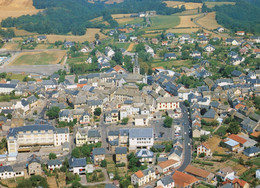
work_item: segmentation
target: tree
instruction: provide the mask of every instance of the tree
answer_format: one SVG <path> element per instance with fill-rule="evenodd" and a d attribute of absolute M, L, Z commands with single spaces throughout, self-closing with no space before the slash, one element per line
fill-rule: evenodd
<path fill-rule="evenodd" d="M 124 117 L 121 121 L 122 124 L 125 125 L 128 123 L 129 119 L 127 116 L 125 119 Z"/>
<path fill-rule="evenodd" d="M 240 131 L 240 127 L 238 122 L 231 122 L 227 130 L 229 133 L 234 134 L 238 134 Z"/>
<path fill-rule="evenodd" d="M 94 111 L 94 115 L 99 116 L 100 116 L 102 111 L 101 112 L 101 108 L 96 108 Z"/>
<path fill-rule="evenodd" d="M 98 33 L 95 34 L 95 39 L 98 40 L 99 40 L 100 37 Z"/>
<path fill-rule="evenodd" d="M 169 128 L 173 127 L 172 126 L 173 119 L 171 117 L 167 116 L 166 117 L 164 121 L 164 127 Z"/>
<path fill-rule="evenodd" d="M 57 157 L 55 153 L 49 153 L 49 159 L 51 160 L 52 159 L 56 159 Z"/>
<path fill-rule="evenodd" d="M 207 155 L 204 153 L 200 153 L 199 156 L 201 158 L 203 158 Z"/>
<path fill-rule="evenodd" d="M 106 160 L 102 160 L 101 163 L 101 167 L 107 167 L 107 161 Z"/>
<path fill-rule="evenodd" d="M 78 75 L 76 75 L 74 81 L 74 83 L 78 83 Z"/>
<path fill-rule="evenodd" d="M 73 156 L 71 157 L 80 158 L 81 153 L 79 148 L 74 148 L 72 151 L 71 155 Z"/>
<path fill-rule="evenodd" d="M 190 106 L 190 104 L 188 100 L 185 100 L 184 103 L 185 106 L 188 107 Z"/>
<path fill-rule="evenodd" d="M 7 116 L 8 119 L 12 119 L 12 114 L 8 113 Z"/>
<path fill-rule="evenodd" d="M 78 181 L 74 181 L 72 184 L 71 188 L 81 188 L 82 186 Z"/>
<path fill-rule="evenodd" d="M 50 119 L 54 119 L 59 117 L 60 108 L 58 107 L 54 107 L 56 106 L 52 107 L 48 110 L 46 114 Z"/>

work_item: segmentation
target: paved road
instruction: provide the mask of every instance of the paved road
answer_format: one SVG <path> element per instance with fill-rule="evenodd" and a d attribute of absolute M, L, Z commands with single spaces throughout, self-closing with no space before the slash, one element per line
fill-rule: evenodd
<path fill-rule="evenodd" d="M 184 149 L 184 157 L 183 161 L 181 165 L 178 169 L 180 171 L 184 171 L 187 166 L 191 163 L 192 157 L 192 147 L 191 149 L 192 143 L 192 137 L 190 133 L 191 123 L 190 124 L 188 115 L 187 110 L 187 109 L 182 102 L 180 106 L 183 112 L 186 112 L 186 113 L 183 113 L 183 118 L 182 116 L 183 123 L 183 127 Z"/>

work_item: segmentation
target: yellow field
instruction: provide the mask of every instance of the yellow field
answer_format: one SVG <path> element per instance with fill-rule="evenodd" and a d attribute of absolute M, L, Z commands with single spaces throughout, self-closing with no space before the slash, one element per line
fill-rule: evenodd
<path fill-rule="evenodd" d="M 0 20 L 4 19 L 8 17 L 18 17 L 22 15 L 26 15 L 28 14 L 30 15 L 38 13 L 40 10 L 35 9 L 35 8 L 33 5 L 33 4 L 32 0 L 0 0 Z"/>
<path fill-rule="evenodd" d="M 129 16 L 132 14 L 114 14 L 112 15 L 113 19 L 114 19 L 120 24 L 121 23 L 125 23 L 133 21 L 135 18 Z"/>
<path fill-rule="evenodd" d="M 14 27 L 12 28 L 14 31 L 16 36 L 32 36 L 37 34 L 38 33 L 34 33 L 26 31 L 21 29 L 18 29 Z"/>
<path fill-rule="evenodd" d="M 192 15 L 190 16 L 179 16 L 180 18 L 180 24 L 176 26 L 176 28 L 180 28 L 191 27 L 198 27 L 192 20 L 191 22 L 192 17 L 193 19 L 198 16 L 200 15 Z"/>
<path fill-rule="evenodd" d="M 9 50 L 17 50 L 19 46 L 19 43 L 15 42 L 11 42 L 13 43 L 6 43 L 3 47 L 4 49 Z"/>
<path fill-rule="evenodd" d="M 93 42 L 95 39 L 95 34 L 98 33 L 100 37 L 100 39 L 103 39 L 107 37 L 102 33 L 101 34 L 100 29 L 92 28 L 88 28 L 86 34 L 82 36 L 66 35 L 47 35 L 47 38 L 50 43 L 54 43 L 54 42 L 59 40 L 62 41 L 66 40 L 67 41 L 83 42 L 86 41 Z"/>
<path fill-rule="evenodd" d="M 130 52 L 132 51 L 134 47 L 134 43 L 131 43 L 128 48 L 127 51 Z"/>
<path fill-rule="evenodd" d="M 121 3 L 125 0 L 109 0 L 104 3 L 106 4 L 112 4 L 117 3 Z"/>
<path fill-rule="evenodd" d="M 201 8 L 202 7 L 202 3 L 193 3 L 189 2 L 187 3 L 179 1 L 180 2 L 172 1 L 164 1 L 167 5 L 169 7 L 175 8 L 179 6 L 180 8 L 183 4 L 187 10 L 193 9 L 197 9 L 199 7 Z"/>
<path fill-rule="evenodd" d="M 43 65 L 56 64 L 60 63 L 60 62 L 66 54 L 66 52 L 65 50 L 61 51 L 47 51 L 46 49 L 46 52 L 23 52 L 18 55 L 13 62 L 10 63 L 9 66 L 22 65 Z"/>
<path fill-rule="evenodd" d="M 235 2 L 205 2 L 205 3 L 208 8 L 212 8 L 217 5 L 217 6 L 224 5 L 235 5 Z"/>
<path fill-rule="evenodd" d="M 204 17 L 198 20 L 197 22 L 204 27 L 210 30 L 215 29 L 219 27 L 223 27 L 222 26 L 218 24 L 215 18 L 216 18 L 216 13 L 214 12 L 210 12 L 212 13 L 209 13 Z"/>

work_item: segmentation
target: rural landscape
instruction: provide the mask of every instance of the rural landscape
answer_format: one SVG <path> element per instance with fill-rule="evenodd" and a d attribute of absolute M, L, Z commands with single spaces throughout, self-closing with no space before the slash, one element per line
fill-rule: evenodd
<path fill-rule="evenodd" d="M 86 0 L 0 0 L 0 187 L 35 188 L 189 188 L 260 188 L 260 0 Z"/>

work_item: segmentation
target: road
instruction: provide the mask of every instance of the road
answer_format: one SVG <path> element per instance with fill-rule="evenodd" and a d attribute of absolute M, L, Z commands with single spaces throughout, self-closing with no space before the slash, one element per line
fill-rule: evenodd
<path fill-rule="evenodd" d="M 180 106 L 183 112 L 184 112 L 183 115 L 182 119 L 183 123 L 183 130 L 184 148 L 184 157 L 183 161 L 181 165 L 178 169 L 180 171 L 184 171 L 187 166 L 191 163 L 192 157 L 192 147 L 191 149 L 192 143 L 192 137 L 189 133 L 191 127 L 191 123 L 190 123 L 187 111 L 187 108 L 182 104 L 184 103 L 179 103 L 181 104 Z"/>
<path fill-rule="evenodd" d="M 104 123 L 104 115 L 103 112 L 100 116 L 100 122 L 99 126 L 101 130 L 102 146 L 102 147 L 106 149 L 106 153 L 107 152 L 109 153 L 110 151 L 108 149 L 108 144 L 107 140 L 108 142 L 107 136 L 108 130 L 107 132 L 107 127 L 108 125 Z"/>

